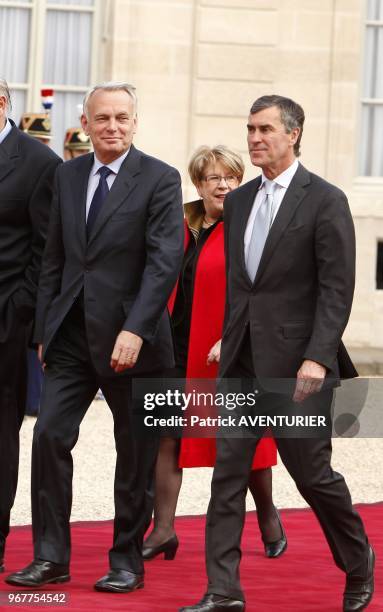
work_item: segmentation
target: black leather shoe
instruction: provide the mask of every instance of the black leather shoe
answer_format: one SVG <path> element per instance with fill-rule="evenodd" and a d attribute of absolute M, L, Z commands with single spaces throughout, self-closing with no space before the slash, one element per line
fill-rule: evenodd
<path fill-rule="evenodd" d="M 369 546 L 368 554 L 367 569 L 365 577 L 349 575 L 347 575 L 343 601 L 343 612 L 358 612 L 365 609 L 369 604 L 373 596 L 374 590 L 374 575 L 375 555 L 371 546 Z"/>
<path fill-rule="evenodd" d="M 36 559 L 25 568 L 10 575 L 4 580 L 8 584 L 18 586 L 25 586 L 38 587 L 42 585 L 68 582 L 70 580 L 69 567 L 66 565 L 57 564 L 52 562 Z"/>
<path fill-rule="evenodd" d="M 178 536 L 174 535 L 163 543 L 157 546 L 143 546 L 142 552 L 142 556 L 144 560 L 149 560 L 153 559 L 160 554 L 164 552 L 164 560 L 174 560 L 179 545 Z"/>
<path fill-rule="evenodd" d="M 281 538 L 273 542 L 266 542 L 262 535 L 262 539 L 264 546 L 265 556 L 269 558 L 276 558 L 280 556 L 284 553 L 287 548 L 287 540 L 286 536 L 280 517 L 279 512 L 275 508 L 277 516 L 282 536 Z"/>
<path fill-rule="evenodd" d="M 5 570 L 4 562 L 3 559 L 0 559 L 0 573 L 3 573 Z"/>
<path fill-rule="evenodd" d="M 212 594 L 206 594 L 201 601 L 193 605 L 180 608 L 178 612 L 220 612 L 226 610 L 230 612 L 245 612 L 245 604 L 243 601 L 231 599 L 220 595 Z"/>
<path fill-rule="evenodd" d="M 139 589 L 144 587 L 144 582 L 143 575 L 139 575 L 123 569 L 111 569 L 109 573 L 96 582 L 94 586 L 95 590 L 106 592 L 115 592 L 124 593 Z"/>

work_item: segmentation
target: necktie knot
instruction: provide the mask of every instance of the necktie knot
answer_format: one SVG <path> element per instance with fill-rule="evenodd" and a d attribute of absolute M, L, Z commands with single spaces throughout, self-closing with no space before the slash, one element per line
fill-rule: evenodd
<path fill-rule="evenodd" d="M 265 179 L 264 184 L 265 192 L 267 196 L 273 195 L 276 185 L 276 184 L 273 180 Z"/>
<path fill-rule="evenodd" d="M 109 167 L 105 166 L 101 166 L 98 170 L 99 176 L 100 174 L 101 179 L 105 179 L 113 172 Z"/>

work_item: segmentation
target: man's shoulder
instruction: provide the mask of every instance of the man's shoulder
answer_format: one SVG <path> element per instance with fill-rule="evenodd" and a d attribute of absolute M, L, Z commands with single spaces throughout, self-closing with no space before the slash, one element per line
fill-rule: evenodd
<path fill-rule="evenodd" d="M 75 172 L 84 173 L 89 173 L 94 159 L 93 153 L 87 153 L 87 154 L 65 161 L 61 165 L 58 170 L 58 175 L 67 177 Z"/>
<path fill-rule="evenodd" d="M 76 169 L 81 169 L 86 166 L 89 166 L 94 160 L 94 154 L 91 152 L 69 160 L 66 160 L 62 165 L 61 169 L 65 171 L 70 171 Z"/>
<path fill-rule="evenodd" d="M 23 132 L 16 127 L 13 127 L 9 136 L 14 139 L 21 154 L 32 156 L 35 161 L 41 161 L 45 163 L 56 161 L 58 165 L 62 160 L 49 146 L 40 142 L 36 139 Z"/>
<path fill-rule="evenodd" d="M 333 184 L 328 181 L 322 177 L 306 169 L 304 166 L 300 165 L 299 170 L 301 176 L 306 174 L 309 179 L 309 187 L 314 191 L 323 195 L 346 198 L 345 194 L 340 188 Z"/>
<path fill-rule="evenodd" d="M 179 174 L 177 169 L 166 162 L 144 152 L 134 147 L 134 154 L 140 158 L 140 162 L 145 170 L 153 172 L 160 175 L 172 172 Z"/>
<path fill-rule="evenodd" d="M 241 185 L 237 188 L 230 192 L 225 196 L 225 201 L 224 205 L 225 209 L 231 205 L 231 202 L 234 202 L 239 199 L 247 199 L 250 197 L 254 197 L 256 191 L 260 184 L 260 178 L 259 176 Z"/>

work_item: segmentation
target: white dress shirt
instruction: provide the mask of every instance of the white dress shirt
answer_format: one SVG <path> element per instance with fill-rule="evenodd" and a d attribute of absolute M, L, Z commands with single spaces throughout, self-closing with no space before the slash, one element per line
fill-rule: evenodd
<path fill-rule="evenodd" d="M 273 198 L 273 211 L 272 222 L 274 221 L 285 194 L 298 168 L 299 163 L 296 158 L 293 163 L 283 172 L 272 181 L 276 184 L 274 191 Z M 266 195 L 265 190 L 265 182 L 267 178 L 262 171 L 261 185 L 258 190 L 248 220 L 244 237 L 244 245 L 245 261 L 247 261 L 248 252 L 255 218 L 259 208 Z"/>
<path fill-rule="evenodd" d="M 12 126 L 9 120 L 7 118 L 6 121 L 4 128 L 0 131 L 0 144 L 3 142 L 8 135 L 12 129 Z"/>
<path fill-rule="evenodd" d="M 100 167 L 105 166 L 109 168 L 112 171 L 106 179 L 110 190 L 118 173 L 123 162 L 127 156 L 130 150 L 130 148 L 126 152 L 112 162 L 108 164 L 104 164 L 94 155 L 94 161 L 89 177 L 87 190 L 86 209 L 86 219 L 87 219 L 91 203 L 95 192 L 98 186 L 100 178 L 98 171 Z"/>

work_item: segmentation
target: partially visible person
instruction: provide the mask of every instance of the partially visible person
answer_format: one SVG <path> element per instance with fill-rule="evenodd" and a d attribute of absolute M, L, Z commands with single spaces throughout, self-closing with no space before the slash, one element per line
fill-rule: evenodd
<path fill-rule="evenodd" d="M 19 430 L 23 420 L 26 402 L 27 370 L 27 344 L 34 315 L 37 288 L 49 217 L 54 173 L 61 160 L 54 152 L 18 129 L 9 117 L 12 102 L 6 80 L 0 79 L 0 484 L 0 572 L 4 569 L 3 561 L 6 539 L 9 532 L 10 513 L 17 488 L 19 452 Z"/>
<path fill-rule="evenodd" d="M 41 142 L 42 144 L 49 145 L 52 139 L 51 122 L 50 116 L 46 113 L 25 112 L 22 116 L 19 123 L 19 129 L 30 136 Z"/>
<path fill-rule="evenodd" d="M 81 127 L 73 127 L 67 129 L 64 141 L 64 160 L 68 160 L 76 158 L 88 153 L 92 150 L 92 146 L 91 141 L 89 135 L 86 134 Z"/>
<path fill-rule="evenodd" d="M 349 490 L 343 476 L 332 469 L 331 412 L 334 386 L 339 379 L 356 377 L 357 373 L 342 342 L 342 337 L 351 311 L 355 279 L 355 235 L 352 217 L 345 194 L 338 188 L 307 170 L 298 160 L 305 116 L 303 108 L 293 100 L 277 94 L 257 98 L 251 107 L 247 123 L 247 141 L 251 163 L 261 169 L 261 174 L 225 198 L 225 243 L 227 267 L 227 304 L 219 376 L 257 386 L 263 399 L 253 409 L 254 416 L 277 405 L 285 413 L 309 414 L 310 409 L 324 417 L 328 427 L 295 437 L 280 435 L 276 437 L 279 455 L 302 496 L 313 511 L 324 533 L 335 563 L 346 576 L 342 612 L 359 612 L 367 607 L 373 596 L 375 556 L 359 514 L 353 507 Z M 217 457 L 212 480 L 211 496 L 206 523 L 206 562 L 208 579 L 207 592 L 198 603 L 181 608 L 181 612 L 244 612 L 245 598 L 240 584 L 241 536 L 245 518 L 245 490 L 253 454 L 264 434 L 264 427 L 253 427 L 253 437 L 217 438 Z M 293 383 L 289 395 L 268 390 L 268 385 L 275 389 L 271 379 L 290 379 Z M 322 576 L 317 575 L 318 609 L 327 610 L 330 606 L 319 590 Z M 296 592 L 297 608 L 301 608 L 304 594 Z"/>
<path fill-rule="evenodd" d="M 42 366 L 38 358 L 37 351 L 32 348 L 28 348 L 27 353 L 27 369 L 28 373 L 27 388 L 26 405 L 25 414 L 28 416 L 37 416 L 39 410 L 43 377 L 43 371 Z M 45 145 L 50 146 L 52 138 L 52 128 L 50 115 L 47 113 L 41 113 L 25 112 L 20 119 L 19 129 L 33 138 Z"/>
<path fill-rule="evenodd" d="M 145 586 L 142 553 L 143 538 L 152 510 L 152 480 L 159 443 L 155 436 L 143 435 L 133 400 L 133 378 L 161 375 L 163 369 L 174 365 L 167 301 L 178 276 L 182 256 L 183 219 L 180 177 L 178 171 L 164 162 L 137 150 L 132 143 L 137 126 L 137 97 L 133 86 L 126 83 L 103 83 L 92 88 L 85 97 L 82 126 L 91 139 L 95 152 L 66 162 L 57 171 L 50 224 L 40 280 L 34 338 L 40 345 L 41 358 L 46 362 L 41 406 L 33 437 L 32 460 L 32 516 L 34 558 L 27 567 L 7 577 L 6 582 L 13 585 L 35 587 L 69 581 L 71 549 L 70 523 L 73 465 L 71 452 L 77 441 L 81 423 L 98 389 L 102 389 L 113 415 L 116 450 L 116 464 L 114 488 L 115 512 L 113 541 L 109 556 L 109 570 L 94 586 L 99 591 L 127 593 Z"/>
<path fill-rule="evenodd" d="M 169 304 L 172 315 L 173 334 L 175 346 L 176 367 L 168 373 L 169 378 L 208 379 L 217 377 L 225 301 L 225 271 L 223 205 L 226 195 L 241 184 L 244 172 L 244 165 L 240 156 L 225 146 L 208 147 L 203 145 L 193 155 L 189 164 L 189 175 L 201 199 L 185 204 L 185 250 L 181 274 Z M 144 544 L 143 553 L 144 559 L 151 559 L 162 552 L 166 559 L 173 559 L 179 544 L 174 528 L 175 513 L 182 480 L 182 468 L 193 467 L 214 466 L 216 451 L 214 438 L 185 438 L 162 437 L 157 462 L 154 513 L 154 527 Z M 272 438 L 264 438 L 257 449 L 248 483 L 257 508 L 257 517 L 267 557 L 279 557 L 286 548 L 287 542 L 272 496 L 272 467 L 277 461 L 276 445 Z"/>

